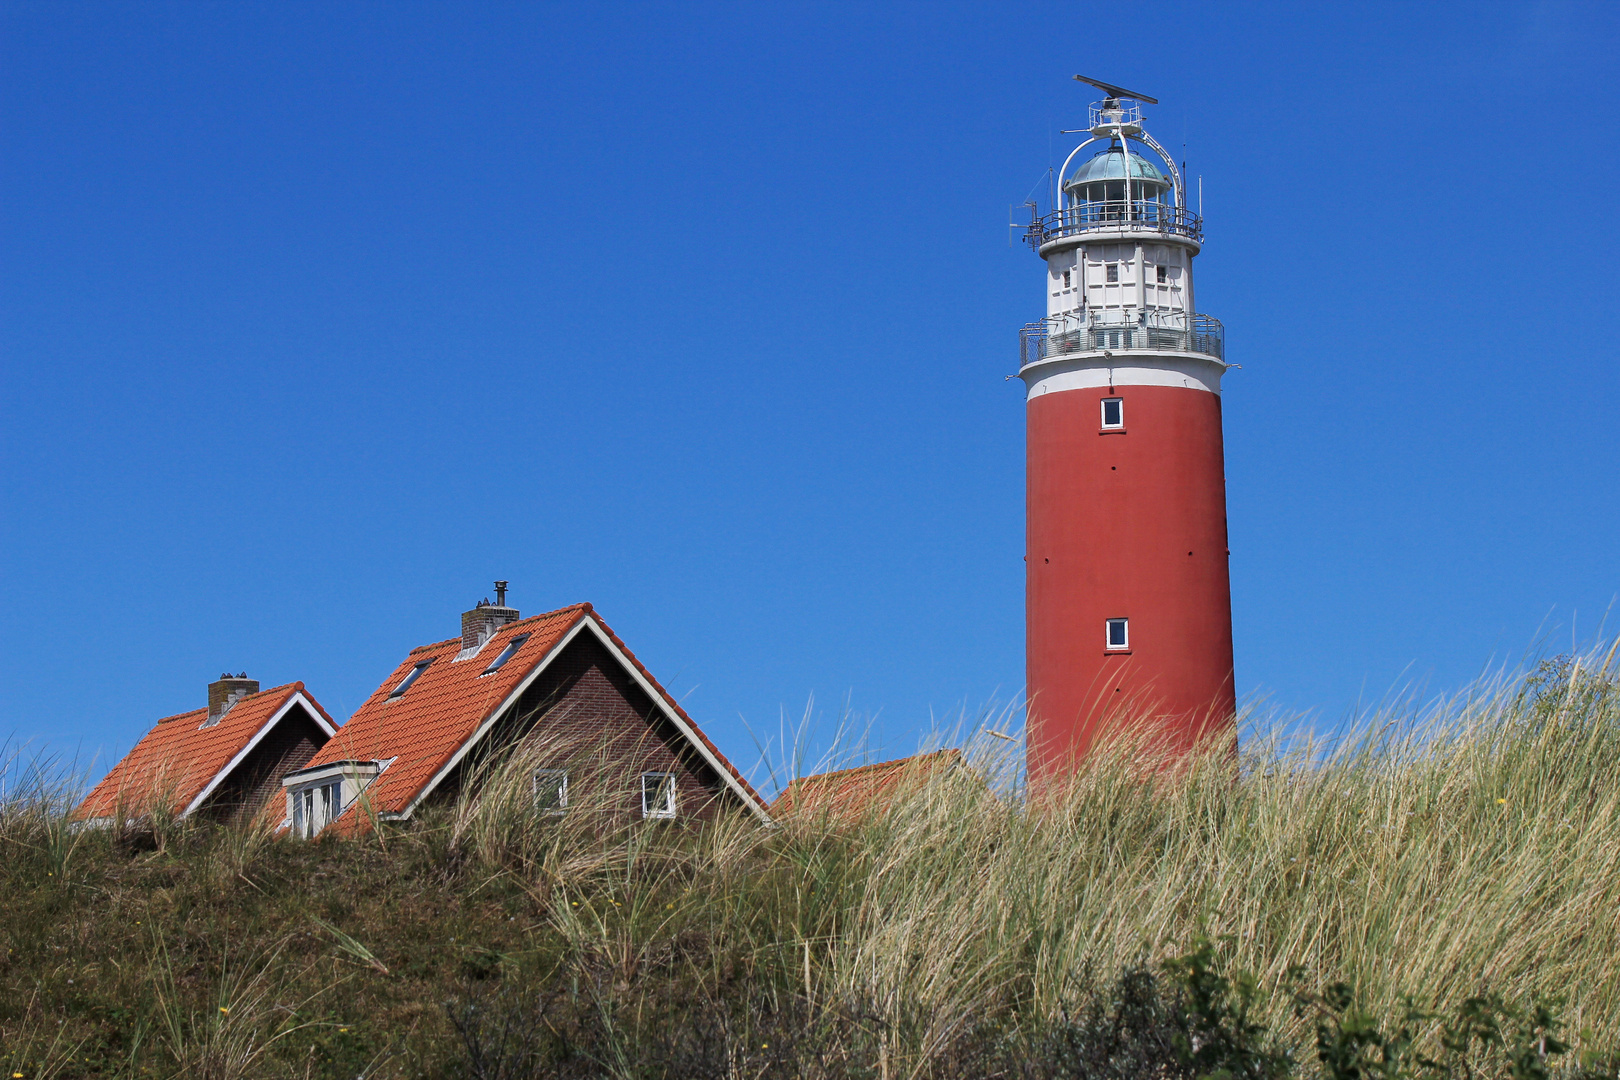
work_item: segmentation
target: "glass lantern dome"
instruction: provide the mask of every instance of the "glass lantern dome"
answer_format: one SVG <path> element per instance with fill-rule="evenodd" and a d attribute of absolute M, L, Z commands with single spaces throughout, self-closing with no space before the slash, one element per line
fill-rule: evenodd
<path fill-rule="evenodd" d="M 1133 202 L 1174 204 L 1173 182 L 1145 157 L 1117 144 L 1096 154 L 1064 181 L 1064 189 L 1073 203 L 1105 204 L 1112 203 L 1123 205 L 1126 198 L 1125 181 L 1128 168 L 1131 181 L 1131 197 Z"/>

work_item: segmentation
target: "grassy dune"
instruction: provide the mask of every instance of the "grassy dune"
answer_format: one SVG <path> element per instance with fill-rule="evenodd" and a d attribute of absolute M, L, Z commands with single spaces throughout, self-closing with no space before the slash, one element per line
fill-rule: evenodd
<path fill-rule="evenodd" d="M 1254 973 L 1266 1045 L 1293 1052 L 1305 1076 L 1316 1070 L 1311 1015 L 1295 1016 L 1287 974 L 1301 964 L 1305 990 L 1345 981 L 1371 1015 L 1393 1026 L 1411 994 L 1423 1008 L 1452 1011 L 1486 988 L 1510 1001 L 1558 1000 L 1568 1038 L 1587 1048 L 1620 1047 L 1620 698 L 1610 650 L 1483 685 L 1434 707 L 1368 716 L 1361 740 L 1335 747 L 1261 737 L 1210 752 L 1170 777 L 1125 746 L 1088 764 L 1062 805 L 1037 815 L 1022 807 L 1007 743 L 976 735 L 966 745 L 976 770 L 923 781 L 889 807 L 858 820 L 799 817 L 767 830 L 738 816 L 697 828 L 658 824 L 610 830 L 596 807 L 578 804 L 560 819 L 528 812 L 526 760 L 495 762 L 478 796 L 363 839 L 287 843 L 254 828 L 155 823 L 116 832 L 73 832 L 62 815 L 75 793 L 41 770 L 17 778 L 0 810 L 0 1066 L 24 1076 L 863 1076 L 1086 1075 L 1053 1048 L 1083 1029 L 1089 1000 L 1105 1022 L 1133 999 L 1175 1003 L 1178 984 L 1157 967 L 1205 935 L 1217 941 L 1217 968 Z M 1413 1020 L 1420 1043 L 1436 1025 Z"/>

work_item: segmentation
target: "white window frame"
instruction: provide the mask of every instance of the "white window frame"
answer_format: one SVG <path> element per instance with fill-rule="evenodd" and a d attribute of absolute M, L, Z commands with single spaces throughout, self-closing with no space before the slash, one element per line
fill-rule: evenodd
<path fill-rule="evenodd" d="M 344 808 L 342 782 L 341 778 L 327 780 L 297 788 L 291 792 L 293 801 L 293 834 L 303 839 L 312 839 L 341 816 Z"/>
<path fill-rule="evenodd" d="M 302 806 L 303 828 L 302 838 L 311 840 L 319 831 L 315 822 L 315 789 L 312 785 L 294 792 L 294 797 L 299 800 Z"/>
<path fill-rule="evenodd" d="M 1120 264 L 1117 262 L 1110 262 L 1106 264 L 1105 275 L 1105 283 L 1112 284 L 1120 283 L 1121 279 L 1120 270 Z"/>
<path fill-rule="evenodd" d="M 1125 427 L 1125 423 L 1123 415 L 1123 397 L 1105 397 L 1100 400 L 1100 427 L 1107 429 L 1121 429 Z M 1114 423 L 1108 422 L 1108 403 L 1118 403 L 1118 421 Z"/>
<path fill-rule="evenodd" d="M 538 808 L 543 787 L 548 786 L 545 781 L 557 780 L 558 806 L 540 809 L 542 813 L 557 816 L 564 814 L 568 808 L 568 796 L 569 776 L 567 770 L 561 769 L 544 768 L 535 770 L 532 778 L 533 794 Z"/>
<path fill-rule="evenodd" d="M 1110 651 L 1124 651 L 1129 650 L 1129 617 L 1105 619 L 1105 648 Z M 1114 636 L 1113 631 L 1116 625 L 1121 628 L 1123 641 L 1117 644 L 1113 641 Z"/>
<path fill-rule="evenodd" d="M 677 815 L 676 788 L 676 774 L 664 772 L 648 772 L 641 775 L 642 812 L 645 819 L 674 819 Z M 649 781 L 667 782 L 662 806 L 654 806 L 649 803 Z M 656 782 L 653 788 L 655 798 L 658 787 Z"/>

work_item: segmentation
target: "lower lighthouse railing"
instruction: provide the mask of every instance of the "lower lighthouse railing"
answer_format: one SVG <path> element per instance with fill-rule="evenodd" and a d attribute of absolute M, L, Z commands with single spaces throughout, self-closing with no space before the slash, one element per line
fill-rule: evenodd
<path fill-rule="evenodd" d="M 1122 319 L 1118 313 L 1094 313 L 1089 317 L 1062 315 L 1026 325 L 1020 332 L 1020 357 L 1022 366 L 1066 355 L 1106 351 L 1176 352 L 1208 356 L 1224 363 L 1224 327 L 1220 320 L 1206 314 L 1148 313 Z"/>

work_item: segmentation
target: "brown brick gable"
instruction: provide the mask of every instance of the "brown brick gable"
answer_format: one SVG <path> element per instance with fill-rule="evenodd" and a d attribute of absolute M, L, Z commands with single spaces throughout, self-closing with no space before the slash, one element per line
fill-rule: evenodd
<path fill-rule="evenodd" d="M 283 804 L 281 779 L 284 775 L 303 767 L 329 738 L 302 708 L 295 708 L 270 732 L 264 737 L 220 784 L 196 813 L 200 816 L 219 821 L 240 820 L 273 806 L 273 821 L 280 821 Z"/>
<path fill-rule="evenodd" d="M 573 806 L 598 806 L 605 793 L 591 788 L 612 784 L 613 818 L 624 820 L 641 817 L 639 778 L 645 772 L 672 773 L 676 778 L 679 818 L 705 820 L 723 806 L 742 808 L 741 801 L 593 634 L 580 634 L 567 644 L 506 714 L 485 736 L 486 751 L 469 754 L 435 790 L 434 799 L 453 797 L 489 755 L 516 746 L 539 768 L 568 768 Z"/>

